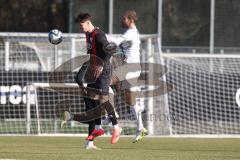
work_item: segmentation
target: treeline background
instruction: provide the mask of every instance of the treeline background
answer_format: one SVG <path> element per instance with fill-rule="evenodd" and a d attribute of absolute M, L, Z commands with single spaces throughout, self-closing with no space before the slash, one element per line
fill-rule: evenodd
<path fill-rule="evenodd" d="M 0 0 L 0 32 L 48 32 L 50 29 L 57 28 L 65 32 L 79 33 L 78 25 L 74 23 L 74 17 L 81 12 L 89 12 L 93 17 L 94 24 L 107 33 L 109 30 L 108 26 L 109 14 L 109 0 Z M 162 40 L 163 46 L 201 46 L 199 47 L 209 46 L 210 28 L 210 20 L 211 0 L 163 0 L 162 23 Z M 215 0 L 215 21 L 214 38 L 216 47 L 240 47 L 240 34 L 239 30 L 240 26 L 240 0 Z M 139 21 L 137 22 L 137 26 L 141 34 L 156 34 L 158 30 L 158 0 L 114 0 L 114 10 L 113 33 L 121 33 L 122 31 L 120 23 L 121 16 L 124 11 L 128 9 L 135 9 L 139 16 Z M 75 4 L 71 7 L 70 3 Z"/>

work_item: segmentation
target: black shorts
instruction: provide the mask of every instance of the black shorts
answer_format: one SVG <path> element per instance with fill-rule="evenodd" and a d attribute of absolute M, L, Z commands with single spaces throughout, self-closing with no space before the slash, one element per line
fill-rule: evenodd
<path fill-rule="evenodd" d="M 100 107 L 100 100 L 94 100 L 90 98 L 84 98 L 85 106 L 86 107 L 85 110 L 88 111 L 94 109 L 92 108 Z"/>
<path fill-rule="evenodd" d="M 105 70 L 99 77 L 95 82 L 95 83 L 88 84 L 87 87 L 96 89 L 102 92 L 102 94 L 104 94 L 108 95 L 109 93 L 109 89 L 111 78 L 110 80 L 111 76 L 111 70 Z M 90 110 L 97 107 L 100 107 L 100 100 L 96 100 L 89 98 L 84 97 L 85 107 L 86 105 L 86 111 Z"/>
<path fill-rule="evenodd" d="M 112 72 L 111 68 L 104 68 L 102 73 L 95 82 L 87 85 L 87 87 L 93 88 L 98 90 L 102 92 L 104 94 L 109 94 L 109 88 L 111 81 Z"/>

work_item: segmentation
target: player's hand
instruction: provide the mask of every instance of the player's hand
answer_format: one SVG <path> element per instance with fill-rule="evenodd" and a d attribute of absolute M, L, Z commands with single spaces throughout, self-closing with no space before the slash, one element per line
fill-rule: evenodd
<path fill-rule="evenodd" d="M 126 50 L 132 47 L 133 42 L 131 41 L 124 41 L 120 44 L 120 48 L 123 48 L 121 49 Z"/>
<path fill-rule="evenodd" d="M 116 53 L 116 51 L 117 45 L 115 43 L 111 42 L 108 43 L 103 46 L 103 51 L 111 55 Z"/>

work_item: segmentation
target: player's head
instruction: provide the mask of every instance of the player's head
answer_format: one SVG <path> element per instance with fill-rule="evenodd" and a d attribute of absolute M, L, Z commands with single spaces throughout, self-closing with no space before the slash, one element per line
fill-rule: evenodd
<path fill-rule="evenodd" d="M 122 17 L 121 24 L 122 22 L 122 27 L 127 28 L 131 28 L 134 24 L 135 26 L 135 23 L 138 19 L 136 12 L 133 10 L 129 10 L 125 11 L 125 12 Z"/>
<path fill-rule="evenodd" d="M 92 24 L 91 19 L 91 15 L 87 13 L 81 13 L 76 17 L 75 22 L 79 24 L 80 29 L 84 32 L 91 32 L 94 27 Z"/>

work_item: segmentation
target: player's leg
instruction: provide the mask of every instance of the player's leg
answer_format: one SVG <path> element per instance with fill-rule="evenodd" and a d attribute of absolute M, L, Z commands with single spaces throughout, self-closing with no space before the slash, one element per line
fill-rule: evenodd
<path fill-rule="evenodd" d="M 99 111 L 97 110 L 94 112 L 90 112 L 90 114 L 71 114 L 70 112 L 66 111 L 63 112 L 61 119 L 62 119 L 61 126 L 62 127 L 67 121 L 71 121 L 72 120 L 77 121 L 83 123 L 87 123 L 88 125 L 88 136 L 86 139 L 85 148 L 88 149 L 95 149 L 99 150 L 101 148 L 96 147 L 93 142 L 94 138 L 103 134 L 104 134 L 104 131 L 101 131 L 100 134 L 98 129 L 96 132 L 95 127 L 96 117 L 94 116 L 101 117 L 95 113 Z M 86 113 L 90 110 L 91 110 L 99 104 L 99 100 L 98 102 L 95 100 L 88 98 L 84 98 L 84 100 L 86 108 Z M 99 124 L 98 121 L 97 124 Z"/>
<path fill-rule="evenodd" d="M 109 100 L 113 107 L 116 118 L 118 119 L 119 116 L 117 112 L 116 111 L 114 103 L 114 93 L 112 87 L 109 87 Z M 103 124 L 101 125 L 107 125 L 113 121 L 114 120 L 110 120 L 112 119 L 112 115 L 110 114 L 105 114 L 105 115 L 102 119 L 101 123 Z"/>
<path fill-rule="evenodd" d="M 109 99 L 109 95 L 107 93 L 106 95 L 102 95 L 100 101 L 100 107 L 97 108 L 99 113 L 96 113 L 96 115 L 100 115 L 97 117 L 101 117 L 99 119 L 96 119 L 96 123 L 94 132 L 93 133 L 93 137 L 96 131 L 98 131 L 97 129 L 101 130 L 101 118 L 105 113 L 105 111 L 107 112 L 109 120 L 112 124 L 113 128 L 112 133 L 111 143 L 113 144 L 118 142 L 116 141 L 118 141 L 122 130 L 121 127 L 119 127 L 117 118 L 115 110 L 112 104 Z M 97 135 L 101 134 L 103 132 L 97 132 Z M 101 113 L 101 115 L 98 114 Z"/>
<path fill-rule="evenodd" d="M 136 103 L 132 108 L 132 110 L 136 118 L 137 125 L 137 129 L 135 139 L 134 137 L 133 143 L 137 142 L 142 139 L 146 134 L 147 136 L 147 129 L 145 128 L 144 127 L 142 119 L 143 117 L 142 118 L 142 113 L 144 110 L 144 98 L 136 98 Z"/>
<path fill-rule="evenodd" d="M 77 121 L 81 123 L 87 123 L 87 124 L 91 121 L 101 117 L 101 111 L 104 110 L 104 106 L 99 106 L 98 104 L 96 108 L 96 104 L 92 102 L 98 101 L 97 100 L 85 97 L 84 99 L 85 103 L 85 104 L 89 104 L 89 106 L 86 106 L 86 111 L 78 114 L 73 114 L 68 111 L 67 110 L 62 113 L 60 118 L 62 121 L 62 126 L 68 121 Z M 86 102 L 86 101 L 90 101 L 91 102 Z"/>
<path fill-rule="evenodd" d="M 93 119 L 87 123 L 89 124 L 88 131 L 88 137 L 86 139 L 85 148 L 88 149 L 101 149 L 97 147 L 96 147 L 93 142 L 95 137 L 100 136 L 104 134 L 104 130 L 102 129 L 100 124 L 99 123 L 99 117 L 93 117 Z M 84 98 L 85 105 L 86 107 L 86 111 L 88 111 L 96 107 L 99 107 L 99 100 L 93 100 L 89 98 Z M 77 120 L 77 117 L 73 118 L 73 120 Z"/>
<path fill-rule="evenodd" d="M 138 130 L 142 130 L 144 128 L 142 120 L 142 113 L 144 110 L 144 99 L 142 98 L 136 98 L 136 103 L 131 106 L 131 109 L 137 121 L 137 128 Z"/>
<path fill-rule="evenodd" d="M 95 139 L 86 139 L 85 148 L 88 149 L 96 149 L 99 148 L 95 146 L 93 140 Z M 88 137 L 87 138 L 93 133 L 95 126 L 95 121 L 94 120 L 87 123 L 89 124 L 88 128 Z"/>
<path fill-rule="evenodd" d="M 96 116 L 95 119 L 95 128 L 92 133 L 88 136 L 87 140 L 91 140 L 98 136 L 102 136 L 100 135 L 104 134 L 104 130 L 101 127 L 101 116 L 103 112 L 104 111 L 106 110 L 112 123 L 113 127 L 111 142 L 113 144 L 118 142 L 122 129 L 118 125 L 117 117 L 116 116 L 113 105 L 110 103 L 109 99 L 109 95 L 102 95 L 100 101 L 100 106 L 96 108 L 95 112 L 90 113 L 90 115 L 94 115 Z M 82 120 L 84 116 L 80 114 L 76 115 L 74 115 L 73 120 Z M 95 101 L 97 100 L 92 100 Z M 93 116 L 89 116 L 91 117 Z"/>
<path fill-rule="evenodd" d="M 141 64 L 135 64 L 136 66 L 139 70 L 135 72 L 130 72 L 126 74 L 126 80 L 131 79 L 133 80 L 129 81 L 130 85 L 129 94 L 128 94 L 130 102 L 131 108 L 135 116 L 137 123 L 137 129 L 136 136 L 133 142 L 136 142 L 143 138 L 147 133 L 147 130 L 144 128 L 143 123 L 142 117 L 142 113 L 144 110 L 144 98 L 137 98 L 136 95 L 133 95 L 137 92 L 141 92 L 141 88 L 138 82 L 141 72 Z M 134 100 L 135 98 L 135 102 Z M 132 104 L 131 102 L 132 100 Z"/>
<path fill-rule="evenodd" d="M 93 140 L 95 138 L 104 134 L 104 131 L 101 126 L 101 110 L 100 101 L 98 100 L 94 100 L 90 99 L 91 103 L 88 105 L 92 104 L 91 105 L 96 107 L 90 109 L 93 109 L 97 107 L 100 109 L 96 110 L 96 114 L 94 115 L 97 117 L 93 117 L 94 125 L 92 132 L 88 135 L 87 140 Z"/>
<path fill-rule="evenodd" d="M 111 87 L 109 87 L 110 99 L 111 100 L 109 100 L 112 105 L 113 106 L 115 115 L 118 120 L 119 116 L 116 110 L 114 100 L 114 89 L 115 91 L 115 92 L 119 92 L 120 90 L 120 83 L 119 79 L 116 75 L 112 75 L 111 80 Z"/>
<path fill-rule="evenodd" d="M 110 102 L 108 101 L 106 101 L 103 103 L 102 104 L 106 110 L 109 116 L 109 118 L 112 123 L 113 128 L 112 131 L 111 144 L 113 144 L 117 143 L 120 137 L 122 130 L 122 129 L 123 128 L 119 127 L 117 118 L 115 113 L 114 108 Z"/>
<path fill-rule="evenodd" d="M 112 73 L 111 72 L 111 68 L 107 68 L 105 72 L 103 70 L 103 73 L 96 82 L 97 83 L 98 83 L 101 88 L 103 92 L 102 98 L 100 100 L 101 105 L 103 105 L 108 114 L 113 126 L 113 128 L 111 140 L 111 144 L 117 143 L 117 142 L 119 139 L 122 129 L 119 127 L 117 118 L 116 116 L 114 107 L 112 103 L 110 102 L 109 89 L 110 86 Z"/>
<path fill-rule="evenodd" d="M 84 98 L 85 103 L 86 107 L 86 111 L 92 110 L 98 107 L 100 109 L 95 111 L 96 113 L 92 115 L 92 120 L 91 120 L 94 124 L 93 128 L 92 126 L 91 128 L 93 129 L 89 131 L 89 136 L 87 138 L 88 140 L 92 140 L 96 137 L 101 135 L 97 135 L 96 131 L 102 130 L 101 125 L 101 120 L 99 123 L 100 116 L 101 118 L 101 113 L 98 112 L 101 112 L 100 108 L 100 104 L 99 100 L 95 100 L 88 98 Z M 76 117 L 77 118 L 72 118 L 75 120 L 78 118 Z M 95 114 L 95 118 L 94 116 Z"/>
<path fill-rule="evenodd" d="M 96 127 L 95 120 L 92 120 L 94 121 L 89 122 L 88 133 L 88 137 L 86 138 L 85 147 L 87 149 L 92 149 L 101 150 L 101 148 L 100 148 L 95 145 L 94 144 L 94 138 L 98 137 L 97 136 L 93 137 L 94 134 L 100 134 L 95 131 Z M 103 131 L 103 133 L 101 135 L 105 133 Z"/>
<path fill-rule="evenodd" d="M 144 128 L 142 118 L 142 113 L 144 109 L 144 99 L 142 98 L 136 98 L 136 92 L 140 92 L 141 90 L 142 89 L 138 86 L 137 79 L 134 79 L 137 81 L 131 81 L 131 83 L 126 80 L 126 82 L 125 80 L 122 87 L 127 89 L 125 90 L 126 102 L 131 108 L 132 111 L 136 119 L 137 127 L 136 137 L 135 138 L 133 142 L 136 142 L 143 138 L 147 133 L 147 130 Z M 133 78 L 139 75 L 141 73 L 139 72 L 133 72 L 135 73 L 128 74 L 127 73 L 126 78 Z"/>

